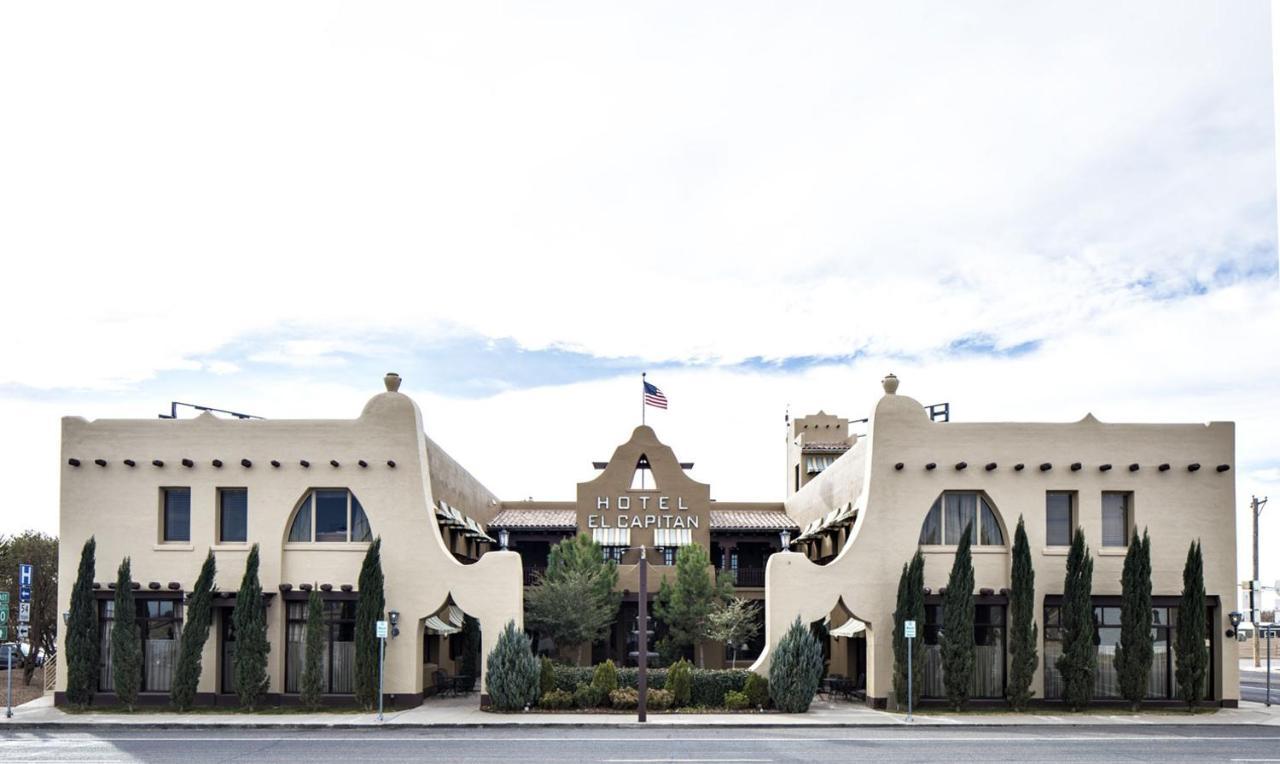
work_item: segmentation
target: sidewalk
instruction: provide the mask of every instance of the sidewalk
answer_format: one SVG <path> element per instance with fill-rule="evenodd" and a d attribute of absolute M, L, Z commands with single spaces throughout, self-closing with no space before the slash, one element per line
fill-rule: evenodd
<path fill-rule="evenodd" d="M 374 713 L 273 713 L 269 714 L 148 712 L 135 714 L 91 713 L 70 714 L 54 707 L 48 695 L 15 708 L 13 719 L 0 719 L 0 728 L 211 728 L 224 727 L 255 728 L 343 728 L 392 727 L 401 729 L 515 726 L 567 727 L 639 727 L 633 715 L 557 713 L 498 714 L 480 711 L 475 698 L 432 699 L 415 709 L 385 712 L 385 721 L 378 722 Z M 979 711 L 963 714 L 928 711 L 916 715 L 910 726 L 1099 726 L 1122 725 L 1257 725 L 1280 726 L 1280 705 L 1268 709 L 1259 703 L 1242 702 L 1239 709 L 1219 709 L 1211 713 L 1190 714 L 1177 709 L 1130 714 L 1105 710 L 1081 714 L 1054 713 L 1052 708 L 1024 714 Z M 650 714 L 646 727 L 754 727 L 769 728 L 906 726 L 903 714 L 875 710 L 856 704 L 816 701 L 807 714 Z"/>

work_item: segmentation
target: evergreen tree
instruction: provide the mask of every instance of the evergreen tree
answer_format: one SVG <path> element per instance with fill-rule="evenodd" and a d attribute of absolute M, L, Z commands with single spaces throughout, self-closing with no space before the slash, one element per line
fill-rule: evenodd
<path fill-rule="evenodd" d="M 126 556 L 119 567 L 114 598 L 114 614 L 110 637 L 113 682 L 118 701 L 132 712 L 141 686 L 142 670 L 141 639 L 136 620 L 136 608 L 132 585 L 130 559 Z"/>
<path fill-rule="evenodd" d="M 942 604 L 943 631 L 941 637 L 941 653 L 945 690 L 949 702 L 954 710 L 961 710 L 969 699 L 976 657 L 974 622 L 974 573 L 971 555 L 972 523 L 965 528 L 956 552 Z"/>
<path fill-rule="evenodd" d="M 1020 516 L 1015 535 L 1012 558 L 1009 629 L 1009 672 L 1007 694 L 1008 701 L 1015 710 L 1025 710 L 1033 694 L 1030 688 L 1038 660 L 1037 649 L 1038 630 L 1034 620 L 1035 596 L 1035 573 L 1023 520 Z"/>
<path fill-rule="evenodd" d="M 1122 577 L 1121 632 L 1114 659 L 1122 697 L 1126 698 L 1135 710 L 1146 696 L 1154 650 L 1152 635 L 1151 570 L 1149 537 L 1145 530 L 1141 540 L 1134 529 L 1124 563 Z"/>
<path fill-rule="evenodd" d="M 1206 602 L 1203 574 L 1203 563 L 1200 544 L 1196 541 L 1191 543 L 1183 573 L 1183 589 L 1178 611 L 1176 635 L 1176 678 L 1180 697 L 1192 708 L 1204 695 L 1209 655 L 1205 643 L 1207 631 Z"/>
<path fill-rule="evenodd" d="M 501 633 L 493 650 L 488 657 L 486 684 L 492 703 L 498 710 L 515 711 L 537 702 L 540 680 L 539 663 L 533 655 L 529 638 L 523 631 L 517 629 L 513 621 L 509 621 Z"/>
<path fill-rule="evenodd" d="M 259 567 L 259 547 L 254 543 L 247 558 L 245 572 L 238 592 L 233 614 L 233 622 L 236 638 L 233 659 L 233 668 L 236 691 L 241 707 L 251 711 L 260 704 L 268 687 L 267 661 L 270 645 L 267 641 L 265 607 L 258 573 Z"/>
<path fill-rule="evenodd" d="M 664 579 L 654 603 L 654 615 L 669 627 L 665 639 L 668 643 L 668 653 L 697 646 L 699 667 L 704 665 L 700 642 L 708 637 L 709 616 L 712 610 L 727 594 L 722 585 L 710 575 L 711 562 L 706 550 L 697 543 L 680 547 L 676 559 L 675 584 L 669 587 Z"/>
<path fill-rule="evenodd" d="M 210 549 L 203 564 L 185 610 L 178 661 L 171 690 L 171 702 L 181 711 L 189 710 L 194 701 L 202 668 L 202 653 L 209 634 L 212 618 L 212 599 L 215 585 L 216 565 L 214 557 Z"/>
<path fill-rule="evenodd" d="M 1091 593 L 1093 562 L 1085 543 L 1082 529 L 1076 528 L 1068 555 L 1060 620 L 1063 646 L 1063 652 L 1055 664 L 1062 678 L 1064 701 L 1072 710 L 1081 710 L 1087 705 L 1092 695 L 1096 661 L 1096 647 L 1094 643 L 1094 626 Z"/>
<path fill-rule="evenodd" d="M 589 646 L 605 637 L 609 625 L 615 622 L 621 598 L 616 586 L 618 578 L 617 563 L 604 557 L 602 547 L 587 534 L 581 533 L 553 545 L 549 550 L 547 567 L 535 585 L 525 590 L 525 625 L 553 638 L 557 645 L 576 646 L 580 666 L 584 661 L 584 651 L 589 661 Z M 553 601 L 575 596 L 577 605 L 568 611 L 558 608 Z M 603 635 L 599 624 L 605 624 Z"/>
<path fill-rule="evenodd" d="M 914 620 L 917 625 L 917 637 L 912 640 L 911 660 L 914 677 L 911 689 L 913 707 L 918 706 L 922 691 L 922 683 L 919 678 L 923 670 L 925 647 L 923 636 L 925 619 L 923 583 L 924 575 L 924 558 L 918 550 L 909 563 L 904 563 L 897 594 L 897 604 L 894 614 L 893 646 L 894 652 L 894 690 L 898 706 L 905 708 L 907 704 L 907 641 L 904 635 L 904 621 Z"/>
<path fill-rule="evenodd" d="M 769 668 L 769 691 L 776 707 L 784 713 L 802 713 L 807 711 L 817 690 L 824 668 L 824 663 L 821 645 L 808 628 L 797 618 L 779 643 Z"/>
<path fill-rule="evenodd" d="M 100 649 L 97 608 L 93 588 L 95 569 L 96 539 L 91 536 L 84 544 L 80 558 L 77 576 L 72 590 L 65 642 L 67 669 L 67 699 L 73 706 L 84 707 L 92 702 L 98 680 Z"/>
<path fill-rule="evenodd" d="M 378 703 L 379 641 L 376 636 L 376 622 L 383 619 L 385 610 L 384 579 L 380 558 L 380 537 L 374 539 L 366 553 L 358 579 L 358 597 L 355 616 L 355 639 L 354 694 L 356 703 L 369 711 Z"/>
<path fill-rule="evenodd" d="M 304 663 L 300 691 L 300 701 L 304 707 L 314 710 L 320 707 L 325 687 L 324 666 L 323 662 L 326 642 L 323 606 L 319 592 L 314 589 L 309 593 L 305 633 Z"/>

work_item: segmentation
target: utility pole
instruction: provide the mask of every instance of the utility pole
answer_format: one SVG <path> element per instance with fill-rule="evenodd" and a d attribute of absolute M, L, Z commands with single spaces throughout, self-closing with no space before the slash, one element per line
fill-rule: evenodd
<path fill-rule="evenodd" d="M 1257 601 L 1260 578 L 1259 561 L 1259 520 L 1261 512 L 1268 500 L 1268 497 L 1259 498 L 1252 495 L 1251 500 L 1252 523 L 1253 539 L 1252 576 L 1250 584 L 1250 619 L 1253 623 L 1253 650 L 1254 668 L 1261 667 L 1259 623 L 1261 619 L 1259 609 L 1261 603 Z M 1268 652 L 1270 644 L 1268 640 Z"/>

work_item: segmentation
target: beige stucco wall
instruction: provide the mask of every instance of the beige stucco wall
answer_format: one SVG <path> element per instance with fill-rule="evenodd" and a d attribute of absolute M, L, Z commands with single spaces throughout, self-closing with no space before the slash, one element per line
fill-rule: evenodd
<path fill-rule="evenodd" d="M 207 414 L 188 420 L 63 420 L 60 528 L 59 599 L 61 610 L 67 612 L 81 547 L 91 534 L 97 541 L 96 579 L 106 588 L 123 556 L 130 556 L 135 581 L 181 582 L 185 590 L 193 584 L 207 549 L 213 548 L 218 564 L 217 587 L 222 590 L 238 589 L 249 545 L 215 543 L 216 494 L 219 487 L 246 487 L 249 495 L 248 538 L 259 542 L 263 591 L 276 592 L 280 583 L 356 584 L 367 543 L 286 544 L 287 523 L 299 499 L 309 488 L 350 488 L 361 501 L 375 536 L 381 537 L 387 608 L 401 612 L 401 636 L 387 642 L 386 693 L 414 693 L 422 691 L 422 619 L 438 610 L 449 596 L 482 624 L 482 654 L 487 656 L 507 620 L 522 624 L 522 588 L 519 556 L 512 552 L 491 552 L 474 565 L 462 566 L 445 548 L 433 516 L 433 488 L 454 497 L 465 510 L 476 496 L 486 501 L 492 494 L 425 441 L 419 407 L 403 393 L 387 392 L 374 396 L 355 420 L 222 420 Z M 191 487 L 191 544 L 160 544 L 160 487 Z M 278 596 L 268 609 L 270 693 L 282 691 L 284 675 L 284 608 Z M 216 691 L 216 634 L 206 645 L 200 692 Z M 65 650 L 58 650 L 58 691 L 66 688 Z M 192 469 L 180 465 L 183 457 L 196 462 Z M 79 468 L 68 465 L 70 457 L 82 460 Z M 122 463 L 127 457 L 138 462 L 132 469 Z M 109 462 L 105 468 L 93 464 L 98 457 Z M 222 459 L 223 468 L 212 467 L 212 459 Z M 164 467 L 152 466 L 152 459 L 163 459 Z M 436 475 L 434 461 L 445 467 Z"/>
<path fill-rule="evenodd" d="M 851 500 L 861 513 L 849 542 L 830 565 L 818 566 L 796 553 L 773 555 L 767 569 L 766 644 L 773 647 L 796 616 L 809 623 L 827 616 L 840 600 L 858 618 L 868 623 L 868 694 L 875 698 L 887 698 L 892 692 L 892 618 L 901 566 L 914 554 L 925 513 L 942 490 L 979 490 L 987 493 L 1001 517 L 1010 543 L 1019 515 L 1024 516 L 1037 574 L 1037 597 L 1062 591 L 1066 549 L 1045 547 L 1045 491 L 1078 491 L 1078 519 L 1095 560 L 1093 591 L 1096 595 L 1119 594 L 1124 549 L 1101 549 L 1101 491 L 1133 491 L 1133 523 L 1151 530 L 1153 594 L 1179 595 L 1182 568 L 1190 541 L 1200 539 L 1204 551 L 1206 592 L 1222 599 L 1216 631 L 1215 697 L 1239 698 L 1235 649 L 1221 650 L 1234 600 L 1235 546 L 1234 471 L 1216 472 L 1217 464 L 1234 465 L 1234 424 L 1222 422 L 1203 424 L 1108 424 L 1088 416 L 1075 423 L 932 423 L 916 400 L 888 393 L 878 402 L 865 439 L 787 502 L 788 513 L 806 519 Z M 1008 547 L 975 549 L 975 587 L 997 590 L 1009 586 L 1009 556 Z M 945 548 L 926 549 L 925 585 L 937 591 L 945 583 L 954 555 Z M 1032 685 L 1038 696 L 1043 695 L 1042 665 Z M 769 664 L 769 646 L 754 668 L 764 672 Z M 1054 464 L 1048 473 L 1038 470 L 1042 461 Z M 1197 473 L 1186 470 L 1191 462 L 1203 465 Z M 963 460 L 970 466 L 961 472 L 953 466 Z M 993 472 L 983 469 L 989 461 L 999 464 Z M 1069 470 L 1074 461 L 1084 464 L 1079 472 Z M 1136 473 L 1126 469 L 1131 462 L 1142 466 Z M 1098 470 L 1104 462 L 1114 465 L 1110 472 Z M 1167 472 L 1156 469 L 1162 462 L 1172 465 Z M 932 472 L 924 468 L 929 461 L 939 465 Z M 862 451 L 860 476 L 854 468 Z"/>

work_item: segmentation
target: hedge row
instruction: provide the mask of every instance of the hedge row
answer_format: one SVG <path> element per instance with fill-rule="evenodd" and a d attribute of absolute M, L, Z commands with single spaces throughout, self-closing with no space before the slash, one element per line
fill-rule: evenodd
<path fill-rule="evenodd" d="M 720 670 L 693 668 L 692 673 L 691 705 L 695 707 L 718 707 L 723 705 L 726 691 L 743 692 L 750 672 L 742 669 Z M 591 684 L 594 668 L 559 665 L 554 666 L 554 687 L 572 694 L 579 684 Z M 636 688 L 638 684 L 638 669 L 630 667 L 617 668 L 618 688 Z M 653 669 L 648 671 L 648 686 L 652 689 L 660 689 L 665 686 L 667 669 Z"/>

